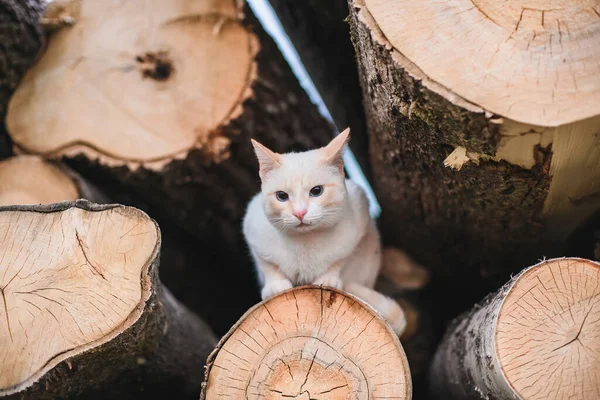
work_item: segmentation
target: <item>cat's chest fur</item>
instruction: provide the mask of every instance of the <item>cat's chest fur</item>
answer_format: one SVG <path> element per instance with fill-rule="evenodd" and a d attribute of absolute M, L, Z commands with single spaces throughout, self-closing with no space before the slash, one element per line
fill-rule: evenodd
<path fill-rule="evenodd" d="M 310 283 L 327 271 L 333 264 L 350 256 L 354 248 L 353 244 L 354 240 L 350 240 L 337 232 L 338 229 L 329 230 L 331 231 L 310 233 L 301 238 L 291 238 L 287 237 L 282 239 L 281 246 L 282 251 L 272 253 L 274 263 L 279 266 L 282 272 L 296 285 Z M 342 223 L 349 228 L 348 223 Z"/>
<path fill-rule="evenodd" d="M 298 235 L 285 235 L 278 231 L 267 219 L 262 209 L 260 193 L 251 201 L 244 224 L 244 233 L 253 253 L 265 261 L 277 266 L 294 285 L 307 284 L 312 282 L 327 271 L 335 262 L 342 262 L 347 258 L 351 257 L 361 239 L 365 234 L 370 217 L 368 213 L 368 202 L 364 193 L 357 185 L 348 181 L 348 196 L 346 206 L 341 219 L 335 226 Z"/>

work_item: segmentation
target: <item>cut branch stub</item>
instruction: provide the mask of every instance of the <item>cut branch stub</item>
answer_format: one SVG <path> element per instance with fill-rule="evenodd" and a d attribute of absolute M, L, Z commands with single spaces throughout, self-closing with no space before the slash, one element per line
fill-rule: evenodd
<path fill-rule="evenodd" d="M 436 354 L 431 371 L 432 387 L 439 398 L 465 399 L 570 399 L 583 400 L 600 397 L 597 384 L 600 367 L 600 357 L 597 351 L 600 345 L 600 264 L 585 259 L 565 258 L 545 261 L 523 271 L 495 294 L 491 295 L 471 311 L 460 317 L 448 331 Z"/>
<path fill-rule="evenodd" d="M 83 201 L 37 206 L 17 206 L 0 208 L 0 249 L 3 256 L 0 265 L 0 347 L 4 350 L 0 358 L 0 396 L 14 395 L 29 398 L 104 394 L 127 398 L 155 385 L 182 395 L 194 394 L 194 376 L 184 377 L 200 369 L 214 339 L 209 329 L 196 317 L 180 306 L 159 283 L 157 273 L 160 238 L 158 226 L 147 215 L 133 208 L 115 205 L 100 206 Z M 64 364 L 75 373 L 64 372 Z"/>
<path fill-rule="evenodd" d="M 278 399 L 282 397 L 300 399 L 357 399 L 386 398 L 411 399 L 410 375 L 405 355 L 398 339 L 386 322 L 371 308 L 352 296 L 330 288 L 300 287 L 283 293 L 260 304 L 248 311 L 221 341 L 209 359 L 201 398 L 207 400 L 219 398 L 225 392 L 236 397 Z"/>
<path fill-rule="evenodd" d="M 52 155 L 83 153 L 111 164 L 143 163 L 147 167 L 164 164 L 175 158 L 183 158 L 192 148 L 202 148 L 217 160 L 225 154 L 229 141 L 216 133 L 218 126 L 241 112 L 241 103 L 251 94 L 249 87 L 256 73 L 254 60 L 258 47 L 257 38 L 241 25 L 233 2 L 197 1 L 159 2 L 148 8 L 143 0 L 123 2 L 111 0 L 99 2 L 91 1 L 71 2 L 78 6 L 69 8 L 74 25 L 59 30 L 52 37 L 44 56 L 29 72 L 11 100 L 7 125 L 15 144 L 24 151 Z M 144 10 L 143 17 L 138 17 L 140 9 Z"/>

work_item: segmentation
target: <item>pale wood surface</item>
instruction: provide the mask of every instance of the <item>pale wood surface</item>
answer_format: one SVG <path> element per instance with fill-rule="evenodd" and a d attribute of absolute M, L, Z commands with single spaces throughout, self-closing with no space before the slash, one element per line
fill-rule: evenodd
<path fill-rule="evenodd" d="M 147 269 L 158 251 L 158 226 L 143 213 L 135 209 L 121 206 L 109 207 L 103 211 L 97 212 L 74 207 L 60 212 L 31 212 L 3 210 L 0 215 L 0 349 L 0 394 L 16 392 L 29 385 L 62 361 L 111 340 L 133 324 L 140 317 L 145 301 L 150 295 Z"/>
<path fill-rule="evenodd" d="M 580 259 L 557 259 L 528 270 L 515 283 L 508 293 L 499 313 L 496 330 L 496 344 L 498 361 L 509 384 L 522 399 L 532 400 L 543 399 L 572 399 L 583 400 L 600 399 L 600 264 Z"/>
<path fill-rule="evenodd" d="M 264 302 L 249 311 L 221 342 L 213 356 L 209 358 L 209 372 L 205 395 L 207 399 L 235 398 L 266 399 L 294 398 L 299 399 L 384 399 L 388 398 L 409 399 L 411 395 L 410 375 L 404 353 L 396 336 L 376 312 L 355 298 L 332 289 L 323 289 L 312 287 L 304 287 L 285 292 Z"/>
<path fill-rule="evenodd" d="M 79 199 L 79 190 L 73 180 L 59 167 L 36 156 L 16 156 L 0 162 L 0 205 L 52 203 L 62 201 Z"/>
<path fill-rule="evenodd" d="M 546 399 L 567 400 L 591 400 L 600 399 L 600 292 L 600 264 L 589 260 L 574 258 L 560 258 L 543 261 L 522 271 L 497 292 L 492 294 L 455 321 L 438 348 L 430 373 L 432 390 L 439 398 L 458 399 L 539 400 Z"/>
<path fill-rule="evenodd" d="M 600 3 L 595 0 L 514 0 L 503 2 L 484 0 L 419 1 L 409 0 L 361 0 L 364 13 L 368 10 L 381 34 L 394 50 L 400 62 L 427 87 L 460 105 L 470 104 L 517 121 L 536 125 L 555 126 L 587 118 L 600 114 Z"/>

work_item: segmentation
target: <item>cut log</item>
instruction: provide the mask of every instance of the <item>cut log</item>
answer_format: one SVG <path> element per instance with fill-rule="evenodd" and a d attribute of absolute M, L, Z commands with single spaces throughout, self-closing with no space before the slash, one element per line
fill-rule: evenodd
<path fill-rule="evenodd" d="M 119 205 L 98 205 L 83 201 L 34 206 L 13 206 L 0 208 L 1 253 L 3 257 L 0 263 L 0 293 L 3 305 L 0 309 L 0 347 L 4 350 L 0 358 L 0 397 L 19 398 L 137 398 L 141 395 L 159 398 L 195 398 L 199 392 L 204 361 L 216 341 L 208 326 L 176 301 L 158 279 L 160 232 L 155 222 L 139 210 Z"/>
<path fill-rule="evenodd" d="M 566 238 L 600 206 L 600 62 L 600 28 L 599 9 L 584 1 L 560 2 L 560 6 L 535 7 L 521 0 L 507 2 L 455 0 L 444 2 L 404 0 L 350 0 L 351 28 L 357 56 L 370 137 L 370 150 L 376 195 L 382 206 L 381 222 L 384 240 L 409 250 L 419 262 L 436 270 L 442 298 L 459 298 L 451 307 L 464 305 L 506 281 L 509 275 L 545 256 L 559 255 Z"/>
<path fill-rule="evenodd" d="M 0 205 L 37 204 L 46 204 L 64 201 L 73 201 L 79 199 L 84 199 L 99 203 L 107 203 L 106 197 L 86 182 L 76 173 L 60 164 L 44 160 L 37 156 L 19 155 L 0 162 Z"/>
<path fill-rule="evenodd" d="M 303 63 L 340 131 L 349 126 L 352 131 L 351 149 L 364 172 L 369 176 L 370 164 L 368 158 L 368 139 L 362 103 L 362 95 L 358 78 L 358 73 L 354 51 L 350 38 L 347 2 L 342 0 L 327 1 L 317 0 L 294 1 L 278 0 L 269 1 L 276 12 L 287 34 L 290 38 Z"/>
<path fill-rule="evenodd" d="M 311 399 L 384 398 L 411 399 L 410 375 L 404 352 L 397 337 L 386 322 L 371 308 L 352 296 L 333 289 L 314 287 L 301 287 L 285 292 L 263 302 L 250 309 L 220 342 L 209 358 L 201 396 L 202 400 L 222 398 L 226 394 L 236 398 L 257 399 L 263 397 L 267 399 L 293 398 L 306 400 Z"/>
<path fill-rule="evenodd" d="M 85 0 L 72 2 L 73 6 L 60 8 L 61 18 L 69 11 L 74 22 L 51 35 L 45 54 L 26 76 L 10 103 L 6 124 L 18 151 L 64 159 L 87 179 L 101 187 L 115 200 L 139 206 L 160 220 L 171 220 L 202 237 L 217 237 L 228 252 L 246 253 L 241 238 L 240 221 L 248 201 L 259 189 L 257 166 L 250 142 L 252 136 L 276 151 L 304 150 L 326 144 L 333 134 L 333 127 L 321 117 L 300 86 L 270 37 L 266 35 L 243 2 L 206 0 L 158 2 L 109 0 L 100 2 Z"/>
<path fill-rule="evenodd" d="M 0 158 L 7 158 L 12 152 L 12 145 L 4 127 L 4 119 L 10 98 L 26 71 L 34 62 L 42 46 L 43 40 L 43 34 L 38 22 L 43 9 L 44 0 L 0 0 L 0 43 L 3 43 L 0 47 Z"/>
<path fill-rule="evenodd" d="M 435 356 L 430 375 L 435 398 L 446 399 L 509 399 L 522 400 L 545 399 L 567 399 L 586 400 L 600 398 L 598 379 L 600 364 L 597 350 L 600 346 L 600 264 L 585 259 L 564 258 L 545 261 L 523 271 L 496 293 L 489 296 L 479 305 L 457 319 L 447 333 Z"/>

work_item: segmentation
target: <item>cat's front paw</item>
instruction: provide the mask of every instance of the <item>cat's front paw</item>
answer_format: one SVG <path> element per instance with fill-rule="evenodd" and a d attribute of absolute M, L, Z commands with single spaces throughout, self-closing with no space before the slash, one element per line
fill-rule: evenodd
<path fill-rule="evenodd" d="M 341 290 L 343 289 L 343 283 L 340 277 L 339 276 L 331 275 L 323 275 L 317 279 L 312 283 L 315 285 L 319 285 L 331 287 Z"/>
<path fill-rule="evenodd" d="M 272 280 L 266 283 L 262 289 L 261 294 L 262 299 L 265 300 L 279 293 L 292 288 L 293 286 L 289 280 L 285 279 L 280 279 L 276 280 Z"/>

